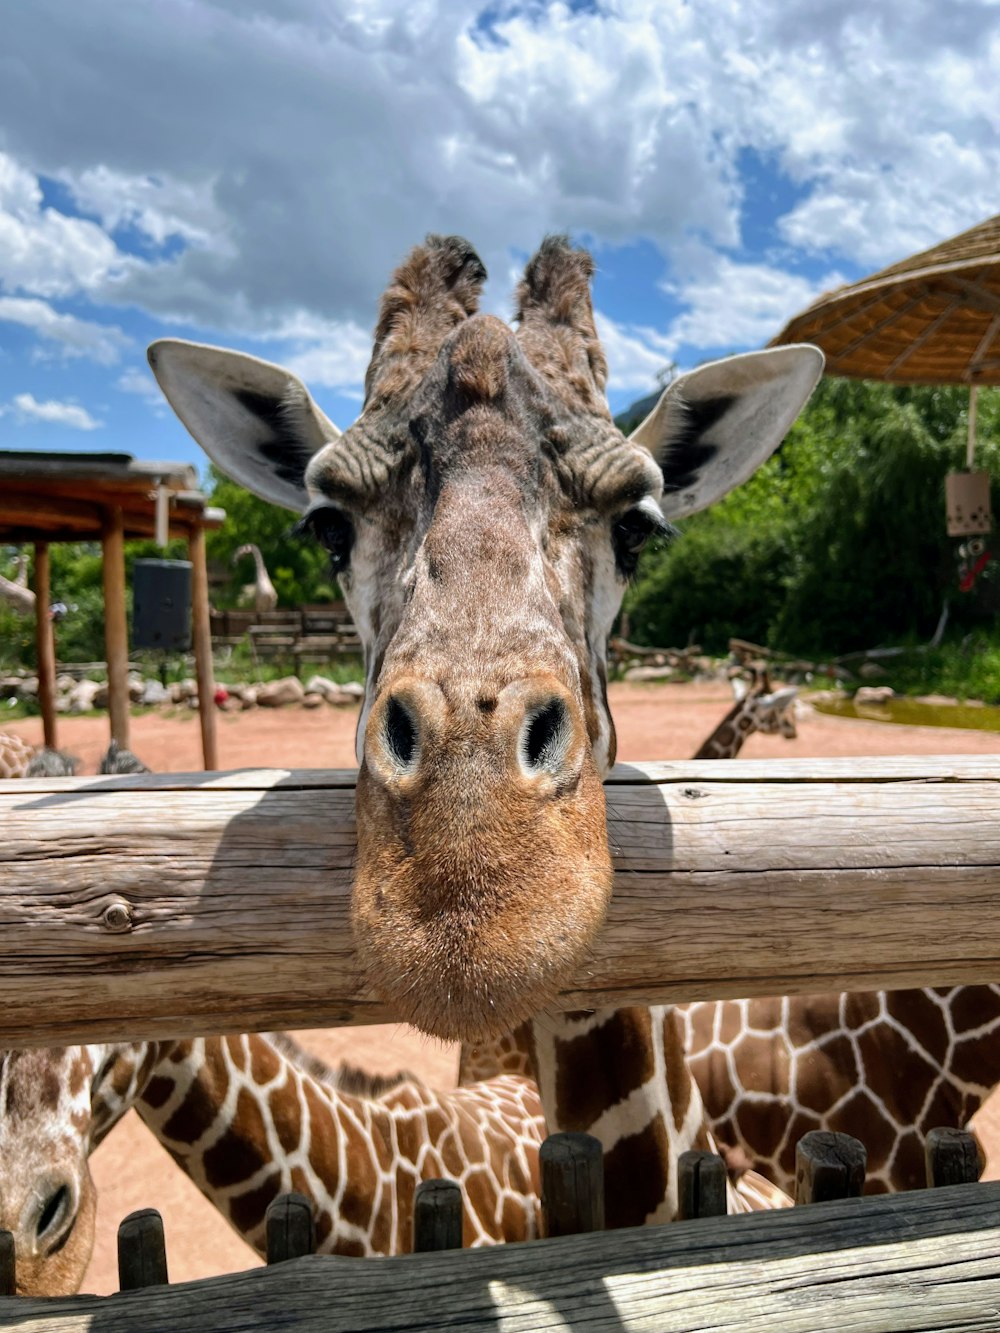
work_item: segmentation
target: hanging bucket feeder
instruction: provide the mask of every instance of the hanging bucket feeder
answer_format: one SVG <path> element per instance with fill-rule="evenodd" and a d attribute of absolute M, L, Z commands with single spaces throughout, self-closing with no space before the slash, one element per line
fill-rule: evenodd
<path fill-rule="evenodd" d="M 133 567 L 133 647 L 141 649 L 157 649 L 169 652 L 186 652 L 191 644 L 192 602 L 192 565 L 187 561 L 152 559 L 137 559 Z"/>

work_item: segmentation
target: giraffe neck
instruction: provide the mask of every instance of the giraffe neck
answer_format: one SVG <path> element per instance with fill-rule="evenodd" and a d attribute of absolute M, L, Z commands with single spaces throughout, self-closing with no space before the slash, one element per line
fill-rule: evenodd
<path fill-rule="evenodd" d="M 463 1184 L 465 1244 L 529 1239 L 537 1230 L 537 1149 L 542 1136 L 542 1120 L 535 1092 L 527 1079 L 503 1077 L 472 1087 L 437 1094 L 405 1074 L 396 1082 L 353 1078 L 365 1091 L 351 1091 L 315 1074 L 318 1062 L 307 1061 L 289 1040 L 254 1034 L 151 1044 L 138 1059 L 139 1067 L 120 1100 L 133 1096 L 137 1112 L 182 1169 L 229 1222 L 260 1253 L 264 1253 L 266 1207 L 278 1194 L 292 1190 L 305 1194 L 314 1204 L 319 1251 L 358 1256 L 396 1253 L 410 1249 L 414 1191 L 420 1180 L 444 1175 Z"/>
<path fill-rule="evenodd" d="M 34 754 L 33 747 L 16 735 L 8 733 L 0 733 L 0 780 L 21 779 L 26 776 L 30 762 Z"/>
<path fill-rule="evenodd" d="M 877 1192 L 920 1188 L 925 1182 L 923 1139 L 931 1127 L 963 1127 L 1000 1080 L 1000 985 L 980 985 L 697 1003 L 680 1008 L 690 1066 L 702 1090 L 709 1122 L 723 1144 L 739 1151 L 774 1183 L 787 1190 L 794 1177 L 794 1146 L 803 1133 L 816 1129 L 848 1132 L 865 1141 L 869 1153 L 867 1190 Z"/>
<path fill-rule="evenodd" d="M 544 1013 L 518 1030 L 514 1039 L 534 1068 L 549 1131 L 584 1131 L 597 1137 L 604 1147 L 606 1226 L 618 1227 L 673 1220 L 677 1212 L 677 1159 L 686 1149 L 714 1149 L 698 1089 L 688 1072 L 677 1018 L 672 1008 L 629 1007 L 588 1013 Z M 740 1207 L 731 1195 L 730 1211 Z"/>
<path fill-rule="evenodd" d="M 720 759 L 735 758 L 748 738 L 756 728 L 754 706 L 761 690 L 751 690 L 742 699 L 737 701 L 692 757 L 696 759 Z"/>

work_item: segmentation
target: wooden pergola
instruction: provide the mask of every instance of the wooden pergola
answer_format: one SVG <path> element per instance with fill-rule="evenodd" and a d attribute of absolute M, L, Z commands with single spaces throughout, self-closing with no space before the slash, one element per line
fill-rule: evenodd
<path fill-rule="evenodd" d="M 46 746 L 57 748 L 57 717 L 55 709 L 56 662 L 53 623 L 50 617 L 50 543 L 100 541 L 103 555 L 103 584 L 110 734 L 123 748 L 129 746 L 128 635 L 125 590 L 124 541 L 134 539 L 185 538 L 192 567 L 192 633 L 205 770 L 218 768 L 215 722 L 205 531 L 222 525 L 226 513 L 207 506 L 193 467 L 184 463 L 149 462 L 121 453 L 75 453 L 0 451 L 0 543 L 33 544 L 38 688 Z"/>

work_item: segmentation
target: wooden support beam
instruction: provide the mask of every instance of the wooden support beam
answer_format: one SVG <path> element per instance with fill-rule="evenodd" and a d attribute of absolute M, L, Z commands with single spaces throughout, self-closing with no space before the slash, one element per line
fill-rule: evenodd
<path fill-rule="evenodd" d="M 189 556 L 192 566 L 192 634 L 197 684 L 204 770 L 214 770 L 218 768 L 216 716 L 208 583 L 204 528 L 198 525 L 192 529 L 188 541 Z"/>
<path fill-rule="evenodd" d="M 1000 968 L 1000 757 L 914 758 L 898 759 L 701 762 L 619 766 L 605 785 L 616 881 L 607 923 L 559 1000 L 565 1008 L 995 981 Z M 361 982 L 348 915 L 355 853 L 354 772 L 245 770 L 236 773 L 23 780 L 0 791 L 0 1046 L 383 1021 L 394 1017 Z"/>
<path fill-rule="evenodd" d="M 56 659 L 53 622 L 49 613 L 51 594 L 49 545 L 44 542 L 36 542 L 34 550 L 35 634 L 38 686 L 38 696 L 42 715 L 44 745 L 53 749 L 57 749 L 56 692 Z"/>
<path fill-rule="evenodd" d="M 211 1279 L 102 1297 L 0 1300 L 0 1328 L 25 1333 L 174 1333 L 246 1333 L 280 1328 L 288 1333 L 410 1333 L 444 1326 L 452 1333 L 521 1333 L 541 1329 L 587 1329 L 589 1333 L 774 1333 L 774 1329 L 796 1333 L 878 1333 L 947 1328 L 952 1333 L 985 1333 L 996 1328 L 1000 1298 L 1000 1184 L 990 1183 L 819 1204 L 811 1207 L 574 1236 L 471 1250 L 399 1256 L 381 1262 L 318 1255 Z"/>
<path fill-rule="evenodd" d="M 105 622 L 105 638 L 108 678 L 108 706 L 111 738 L 123 748 L 129 747 L 128 638 L 125 586 L 123 519 L 121 509 L 111 508 L 105 511 L 102 533 L 102 570 Z"/>

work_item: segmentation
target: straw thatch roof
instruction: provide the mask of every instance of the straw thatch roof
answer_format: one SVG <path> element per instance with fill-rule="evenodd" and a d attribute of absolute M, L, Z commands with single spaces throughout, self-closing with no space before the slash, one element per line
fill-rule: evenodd
<path fill-rule="evenodd" d="M 998 215 L 961 234 L 857 282 L 826 294 L 788 323 L 770 344 L 813 342 L 827 355 L 827 373 L 913 384 L 941 383 L 1000 384 L 1000 219 Z"/>

